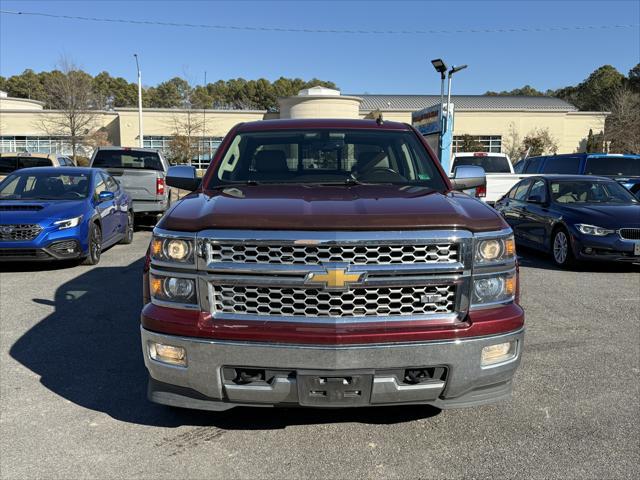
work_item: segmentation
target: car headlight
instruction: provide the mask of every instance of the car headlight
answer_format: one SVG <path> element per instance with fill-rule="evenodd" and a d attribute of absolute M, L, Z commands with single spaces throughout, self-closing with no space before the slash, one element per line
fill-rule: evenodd
<path fill-rule="evenodd" d="M 150 286 L 150 293 L 152 298 L 163 301 L 184 304 L 197 304 L 196 284 L 195 279 L 179 277 L 159 275 L 151 273 L 149 276 Z"/>
<path fill-rule="evenodd" d="M 150 251 L 152 259 L 164 261 L 182 263 L 194 263 L 194 241 L 190 239 L 155 237 L 152 239 Z"/>
<path fill-rule="evenodd" d="M 79 225 L 83 217 L 83 215 L 71 218 L 55 221 L 52 223 L 55 225 L 60 229 L 66 229 L 75 227 Z"/>
<path fill-rule="evenodd" d="M 601 236 L 605 236 L 610 234 L 615 233 L 615 230 L 607 229 L 600 227 L 592 225 L 586 224 L 576 224 L 575 226 L 578 230 L 580 232 L 587 235 Z"/>
<path fill-rule="evenodd" d="M 513 235 L 506 236 L 493 238 L 481 238 L 476 241 L 476 246 L 474 258 L 476 264 L 485 264 L 498 263 L 515 259 L 515 243 Z"/>
<path fill-rule="evenodd" d="M 516 289 L 516 274 L 514 269 L 513 271 L 497 274 L 478 276 L 474 278 L 473 285 L 472 306 L 479 306 L 488 304 L 505 303 L 514 300 Z"/>

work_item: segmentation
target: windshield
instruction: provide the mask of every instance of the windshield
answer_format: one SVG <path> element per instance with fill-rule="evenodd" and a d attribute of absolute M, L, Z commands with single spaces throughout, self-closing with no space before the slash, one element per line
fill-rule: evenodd
<path fill-rule="evenodd" d="M 509 163 L 506 157 L 498 156 L 490 156 L 464 156 L 456 157 L 453 164 L 452 171 L 458 166 L 465 165 L 479 166 L 484 169 L 486 173 L 510 173 Z"/>
<path fill-rule="evenodd" d="M 29 172 L 22 173 L 19 171 L 10 175 L 0 183 L 0 200 L 77 200 L 88 196 L 90 179 L 89 174 L 82 173 L 74 174 L 61 174 L 42 172 L 35 173 Z"/>
<path fill-rule="evenodd" d="M 617 176 L 640 176 L 640 157 L 635 156 L 608 156 L 604 157 L 588 157 L 585 172 L 587 174 L 594 175 Z"/>
<path fill-rule="evenodd" d="M 132 169 L 163 170 L 162 164 L 158 153 L 154 152 L 123 150 L 98 150 L 91 166 L 98 168 L 117 168 Z"/>
<path fill-rule="evenodd" d="M 586 181 L 554 181 L 550 183 L 551 190 L 551 194 L 553 201 L 561 204 L 584 203 L 600 203 L 631 204 L 638 203 L 634 196 L 626 189 L 616 182 Z"/>
<path fill-rule="evenodd" d="M 218 167 L 208 187 L 212 188 L 230 183 L 343 184 L 357 183 L 380 184 L 418 185 L 441 191 L 447 187 L 435 164 L 412 131 L 394 131 L 309 129 L 280 131 L 239 133 L 233 140 Z"/>

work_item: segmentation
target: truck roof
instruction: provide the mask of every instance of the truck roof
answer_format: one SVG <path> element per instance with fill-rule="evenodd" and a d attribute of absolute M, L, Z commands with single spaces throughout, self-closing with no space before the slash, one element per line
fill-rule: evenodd
<path fill-rule="evenodd" d="M 280 119 L 276 120 L 265 120 L 243 123 L 238 126 L 238 132 L 262 131 L 273 130 L 289 130 L 319 128 L 360 129 L 383 130 L 390 130 L 411 131 L 411 127 L 407 124 L 398 122 L 384 121 L 379 125 L 376 120 L 352 119 Z"/>

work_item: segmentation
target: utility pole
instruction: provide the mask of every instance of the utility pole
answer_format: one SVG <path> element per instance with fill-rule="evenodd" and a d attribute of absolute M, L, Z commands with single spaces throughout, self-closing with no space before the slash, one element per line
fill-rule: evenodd
<path fill-rule="evenodd" d="M 206 142 L 206 107 L 207 107 L 206 103 L 203 103 L 203 128 L 202 151 L 202 157 L 200 160 L 200 167 L 201 167 L 208 148 L 205 147 L 206 143 L 208 145 L 209 142 Z M 204 87 L 206 91 L 207 85 L 207 73 L 205 70 L 204 75 Z"/>
<path fill-rule="evenodd" d="M 138 109 L 139 131 L 139 146 L 144 148 L 143 126 L 142 111 L 142 92 L 141 73 L 139 65 L 138 56 L 139 55 L 135 54 L 134 55 L 136 62 L 137 71 L 138 87 Z"/>

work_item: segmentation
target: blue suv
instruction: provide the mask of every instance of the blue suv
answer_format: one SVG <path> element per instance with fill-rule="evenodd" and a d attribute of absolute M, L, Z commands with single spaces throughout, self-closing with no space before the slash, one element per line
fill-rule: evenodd
<path fill-rule="evenodd" d="M 131 198 L 109 174 L 98 169 L 68 167 L 64 169 L 45 167 L 19 169 L 6 177 L 0 184 L 0 261 L 33 260 L 59 260 L 82 259 L 85 264 L 94 265 L 98 263 L 103 250 L 118 242 L 127 244 L 132 242 L 134 226 Z"/>
<path fill-rule="evenodd" d="M 530 157 L 517 163 L 514 167 L 515 173 L 534 174 L 559 174 L 582 175 L 592 175 L 608 177 L 616 180 L 640 199 L 640 155 L 629 154 L 579 153 Z"/>

